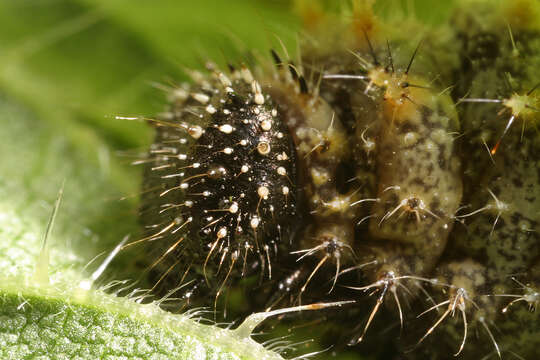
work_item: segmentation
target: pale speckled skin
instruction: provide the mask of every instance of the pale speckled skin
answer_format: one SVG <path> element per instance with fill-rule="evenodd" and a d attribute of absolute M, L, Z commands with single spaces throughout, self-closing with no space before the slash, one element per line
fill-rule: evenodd
<path fill-rule="evenodd" d="M 464 103 L 458 105 L 465 135 L 461 141 L 464 163 L 464 204 L 468 207 L 460 212 L 462 225 L 457 224 L 450 240 L 452 246 L 448 252 L 451 257 L 473 257 L 485 267 L 483 274 L 486 283 L 481 287 L 472 286 L 471 292 L 500 295 L 522 293 L 525 289 L 516 290 L 516 284 L 509 280 L 512 274 L 520 281 L 537 283 L 537 274 L 530 270 L 540 255 L 540 172 L 540 139 L 534 125 L 540 118 L 540 114 L 533 112 L 519 115 L 501 140 L 502 135 L 513 110 L 502 103 Z M 490 99 L 507 99 L 516 94 L 526 94 L 540 79 L 539 64 L 540 36 L 538 19 L 530 15 L 538 12 L 538 5 L 531 1 L 503 2 L 500 8 L 484 2 L 464 6 L 454 18 L 457 42 L 461 44 L 462 76 L 463 80 L 455 90 L 455 97 Z M 486 304 L 468 314 L 477 318 L 487 311 L 485 317 L 502 331 L 493 333 L 503 351 L 513 351 L 527 359 L 536 358 L 540 337 L 537 313 L 528 312 L 525 305 L 501 314 L 501 309 L 514 298 L 495 295 L 490 303 L 485 296 L 476 296 L 472 300 Z M 477 347 L 476 354 L 481 355 L 494 348 L 489 339 Z M 534 107 L 537 103 L 537 95 L 533 94 L 528 98 Z M 493 149 L 499 140 L 501 144 L 491 156 L 487 148 Z M 464 353 L 474 357 L 475 351 L 465 349 Z"/>
<path fill-rule="evenodd" d="M 501 104 L 464 103 L 459 106 L 462 113 L 464 130 L 468 136 L 462 143 L 463 150 L 469 155 L 465 159 L 465 178 L 468 185 L 465 189 L 465 199 L 470 208 L 460 213 L 464 215 L 487 206 L 491 208 L 477 214 L 464 217 L 465 227 L 461 227 L 455 237 L 457 248 L 487 259 L 492 277 L 519 272 L 527 269 L 533 259 L 539 255 L 540 198 L 536 189 L 540 183 L 539 165 L 540 143 L 534 125 L 539 117 L 538 113 L 517 117 L 513 125 L 501 140 L 501 145 L 491 158 L 484 145 L 490 144 L 491 148 L 500 138 L 512 112 Z M 491 33 L 481 32 L 485 47 L 496 46 L 498 50 L 484 51 L 482 57 L 468 56 L 464 66 L 472 67 L 468 73 L 470 87 L 463 96 L 470 98 L 497 99 L 509 98 L 514 93 L 524 93 L 531 89 L 540 74 L 536 65 L 540 65 L 533 49 L 540 49 L 540 34 L 537 30 L 525 31 L 513 31 L 516 46 L 522 50 L 520 60 L 514 62 L 512 57 L 507 55 L 513 47 L 506 27 L 501 27 Z M 463 42 L 468 44 L 475 39 L 474 28 L 467 27 L 471 40 Z M 500 207 L 488 189 L 502 202 Z M 524 47 L 524 43 L 533 48 L 528 50 Z M 509 82 L 504 78 L 508 76 Z"/>
<path fill-rule="evenodd" d="M 448 235 L 453 226 L 453 216 L 459 205 L 461 198 L 460 162 L 456 157 L 456 151 L 453 137 L 457 131 L 456 122 L 452 115 L 447 115 L 440 103 L 446 99 L 438 99 L 434 95 L 429 104 L 420 106 L 407 104 L 403 106 L 413 106 L 415 110 L 407 110 L 404 115 L 399 108 L 385 103 L 384 113 L 378 145 L 378 200 L 371 210 L 376 216 L 370 220 L 370 234 L 377 239 L 413 244 L 418 250 L 428 248 L 432 259 L 426 264 L 414 266 L 418 274 L 425 274 L 431 269 L 444 249 Z M 417 100 L 413 95 L 413 101 Z"/>
<path fill-rule="evenodd" d="M 468 200 L 472 209 L 480 209 L 486 206 L 492 206 L 480 213 L 464 218 L 466 230 L 462 229 L 455 234 L 456 247 L 461 251 L 484 259 L 493 280 L 502 280 L 505 276 L 525 271 L 540 253 L 540 195 L 536 189 L 540 183 L 539 170 L 540 142 L 533 140 L 536 136 L 535 131 L 526 131 L 522 142 L 519 130 L 506 135 L 494 159 L 495 163 L 479 176 L 475 186 L 477 190 Z M 493 195 L 499 200 L 498 204 Z M 488 189 L 494 194 L 489 194 Z"/>

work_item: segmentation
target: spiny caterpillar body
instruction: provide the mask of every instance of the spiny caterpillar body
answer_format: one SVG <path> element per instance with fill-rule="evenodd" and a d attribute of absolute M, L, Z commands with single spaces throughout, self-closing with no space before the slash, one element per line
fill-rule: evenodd
<path fill-rule="evenodd" d="M 252 272 L 253 257 L 261 262 L 271 277 L 271 263 L 277 244 L 290 236 L 293 219 L 297 216 L 296 171 L 296 153 L 287 128 L 271 99 L 262 94 L 260 85 L 246 67 L 230 78 L 218 71 L 211 78 L 201 78 L 196 92 L 189 93 L 181 89 L 176 90 L 173 106 L 166 120 L 156 122 L 158 139 L 150 152 L 156 157 L 148 171 L 144 199 L 148 199 L 148 209 L 143 207 L 142 212 L 157 213 L 158 224 L 157 231 L 151 238 L 171 234 L 175 240 L 168 250 L 181 259 L 183 254 L 199 254 L 200 258 L 189 256 L 199 268 L 208 284 L 214 282 L 223 265 L 226 280 L 230 276 L 243 276 Z M 144 217 L 150 226 L 156 219 Z"/>
<path fill-rule="evenodd" d="M 166 293 L 180 284 L 186 284 L 185 300 L 216 306 L 219 297 L 241 280 L 259 279 L 251 284 L 250 304 L 253 311 L 312 301 L 354 300 L 358 303 L 336 313 L 336 323 L 341 325 L 350 345 L 369 342 L 370 328 L 382 317 L 404 331 L 401 341 L 387 336 L 383 339 L 400 345 L 404 357 L 446 359 L 450 353 L 465 359 L 513 354 L 533 359 L 540 344 L 540 322 L 534 310 L 540 300 L 540 140 L 535 126 L 539 118 L 540 46 L 539 4 L 533 0 L 507 1 L 497 6 L 487 1 L 463 1 L 448 24 L 414 42 L 409 33 L 423 29 L 411 20 L 385 23 L 373 15 L 369 1 L 354 1 L 347 16 L 335 17 L 297 2 L 310 34 L 302 44 L 302 56 L 294 61 L 272 49 L 273 66 L 263 60 L 259 67 L 231 66 L 227 73 L 210 64 L 206 73 L 192 72 L 193 84 L 171 89 L 171 107 L 155 121 L 156 139 L 146 160 L 141 213 L 145 234 L 152 255 L 147 264 L 156 293 Z"/>

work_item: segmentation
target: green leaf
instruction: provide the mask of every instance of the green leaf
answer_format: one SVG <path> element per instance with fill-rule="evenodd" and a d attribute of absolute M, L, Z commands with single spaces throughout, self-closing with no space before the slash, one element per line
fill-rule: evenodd
<path fill-rule="evenodd" d="M 18 281 L 4 279 L 0 293 L 0 356 L 4 359 L 17 359 L 45 357 L 59 359 L 93 359 L 97 358 L 148 359 L 283 359 L 277 354 L 269 351 L 248 337 L 241 337 L 238 333 L 213 326 L 201 324 L 185 315 L 173 315 L 163 311 L 153 304 L 142 305 L 125 298 L 120 298 L 94 290 L 89 291 L 76 286 L 72 289 L 73 284 L 55 283 L 54 287 L 23 285 Z"/>

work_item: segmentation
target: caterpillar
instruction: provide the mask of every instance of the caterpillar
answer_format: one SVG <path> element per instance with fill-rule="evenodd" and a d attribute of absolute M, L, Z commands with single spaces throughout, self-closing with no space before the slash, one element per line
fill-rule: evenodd
<path fill-rule="evenodd" d="M 342 343 L 376 352 L 376 341 L 386 341 L 406 358 L 448 358 L 450 354 L 466 359 L 515 353 L 524 358 L 534 357 L 540 336 L 536 313 L 528 311 L 538 305 L 538 265 L 540 260 L 539 139 L 535 126 L 539 116 L 540 21 L 538 3 L 532 0 L 512 2 L 462 1 L 446 24 L 412 42 L 409 33 L 426 30 L 412 19 L 382 20 L 374 14 L 371 1 L 355 1 L 338 16 L 297 1 L 308 35 L 301 43 L 301 55 L 295 58 L 274 49 L 255 67 L 232 63 L 227 72 L 210 63 L 205 72 L 191 71 L 192 83 L 171 89 L 168 108 L 159 118 L 149 120 L 157 132 L 145 162 L 140 220 L 146 234 L 138 241 L 148 243 L 147 273 L 157 293 L 165 293 L 184 282 L 183 298 L 187 303 L 217 306 L 221 295 L 240 284 L 254 292 L 246 303 L 254 311 L 311 301 L 355 300 L 355 304 L 339 309 L 332 320 L 341 327 Z M 402 335 L 377 337 L 382 322 L 390 322 Z"/>

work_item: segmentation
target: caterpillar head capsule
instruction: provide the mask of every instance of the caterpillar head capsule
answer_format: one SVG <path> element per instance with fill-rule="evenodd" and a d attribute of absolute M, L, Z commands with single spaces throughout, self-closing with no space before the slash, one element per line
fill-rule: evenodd
<path fill-rule="evenodd" d="M 288 243 L 297 209 L 297 186 L 296 151 L 283 118 L 270 97 L 263 95 L 261 87 L 248 70 L 244 68 L 229 77 L 219 72 L 201 82 L 185 96 L 171 106 L 167 120 L 155 120 L 156 140 L 150 151 L 146 170 L 142 212 L 151 212 L 155 215 L 141 217 L 147 229 L 147 239 L 152 240 L 151 247 L 169 257 L 168 265 L 185 257 L 181 262 L 195 268 L 195 273 L 202 274 L 208 285 L 221 282 L 221 288 L 230 276 L 244 276 L 257 268 L 271 277 L 271 261 L 283 241 Z"/>

